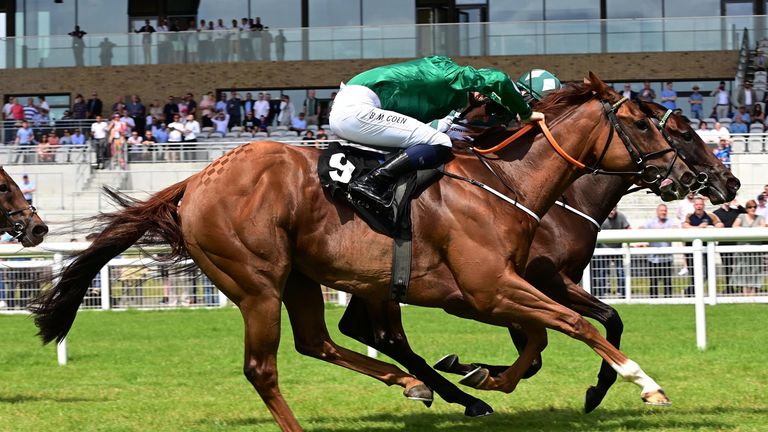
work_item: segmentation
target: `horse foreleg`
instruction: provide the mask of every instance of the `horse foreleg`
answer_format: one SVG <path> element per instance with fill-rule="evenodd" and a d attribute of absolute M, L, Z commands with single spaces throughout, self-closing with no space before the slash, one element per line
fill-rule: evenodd
<path fill-rule="evenodd" d="M 601 323 L 606 329 L 606 340 L 612 344 L 616 349 L 620 348 L 621 337 L 623 332 L 623 323 L 617 311 L 590 294 L 571 280 L 564 278 L 567 284 L 568 298 L 573 309 L 583 315 L 594 319 Z M 589 413 L 599 406 L 606 394 L 617 378 L 617 372 L 607 361 L 603 360 L 598 375 L 598 383 L 587 390 L 585 397 L 585 412 Z"/>
<path fill-rule="evenodd" d="M 397 385 L 404 388 L 404 395 L 410 399 L 424 401 L 429 407 L 433 399 L 432 391 L 422 382 L 393 365 L 365 356 L 337 345 L 331 338 L 328 332 L 324 317 L 324 303 L 320 285 L 299 272 L 293 271 L 289 277 L 285 287 L 283 299 L 290 318 L 295 341 L 295 348 L 299 353 L 344 367 L 372 377 L 388 385 Z"/>
<path fill-rule="evenodd" d="M 388 301 L 374 302 L 353 295 L 339 324 L 339 329 L 346 335 L 376 349 L 392 358 L 407 368 L 410 372 L 423 381 L 449 403 L 457 403 L 465 406 L 465 415 L 473 417 L 487 415 L 493 412 L 492 408 L 483 401 L 464 392 L 430 367 L 428 363 L 411 349 L 402 325 L 400 305 L 396 302 Z"/>
<path fill-rule="evenodd" d="M 487 390 L 498 390 L 507 393 L 513 392 L 517 385 L 529 369 L 534 361 L 546 347 L 547 343 L 547 339 L 546 328 L 539 326 L 527 326 L 521 330 L 525 335 L 526 339 L 526 343 L 519 356 L 511 366 L 497 376 L 491 376 L 487 368 L 478 367 L 468 374 L 461 380 L 461 383 L 480 389 Z"/>

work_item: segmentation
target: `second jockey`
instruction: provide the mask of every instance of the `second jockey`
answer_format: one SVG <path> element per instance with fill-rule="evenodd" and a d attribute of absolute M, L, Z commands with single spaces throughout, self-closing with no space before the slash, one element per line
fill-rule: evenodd
<path fill-rule="evenodd" d="M 433 56 L 379 67 L 358 74 L 342 86 L 335 98 L 329 119 L 329 125 L 334 134 L 349 141 L 376 146 L 402 149 L 378 167 L 349 184 L 350 194 L 380 208 L 390 207 L 392 200 L 391 186 L 402 176 L 416 170 L 436 168 L 452 157 L 452 142 L 448 135 L 431 127 L 425 123 L 447 116 L 452 110 L 464 107 L 468 100 L 472 103 L 487 98 L 519 116 L 522 121 L 544 120 L 543 114 L 533 111 L 513 81 L 504 73 L 495 69 L 476 69 L 470 66 L 460 66 L 448 57 Z"/>

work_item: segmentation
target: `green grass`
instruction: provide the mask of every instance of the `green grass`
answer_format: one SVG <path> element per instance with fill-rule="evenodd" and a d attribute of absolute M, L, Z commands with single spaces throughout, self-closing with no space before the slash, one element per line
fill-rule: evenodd
<path fill-rule="evenodd" d="M 431 409 L 402 397 L 401 391 L 350 371 L 296 354 L 286 318 L 279 358 L 281 389 L 305 429 L 312 431 L 599 431 L 764 431 L 768 429 L 768 305 L 720 305 L 708 308 L 709 351 L 699 352 L 695 346 L 693 306 L 619 306 L 625 324 L 624 351 L 664 387 L 674 404 L 667 408 L 647 407 L 639 399 L 639 388 L 629 383 L 617 383 L 599 409 L 588 415 L 581 413 L 585 389 L 594 383 L 600 359 L 582 343 L 552 332 L 542 371 L 511 394 L 469 391 L 495 407 L 495 415 L 474 420 L 463 416 L 463 408 L 437 399 Z M 81 312 L 69 339 L 70 363 L 62 368 L 56 364 L 55 346 L 41 347 L 29 316 L 0 316 L 0 431 L 272 431 L 277 429 L 263 403 L 242 374 L 242 323 L 238 310 L 229 308 L 221 310 L 186 310 L 151 312 Z M 409 307 L 403 311 L 411 343 L 430 363 L 452 351 L 465 359 L 511 364 L 515 351 L 504 330 L 449 316 L 440 311 Z M 334 339 L 363 353 L 365 348 L 334 331 L 343 310 L 330 305 L 327 315 Z"/>

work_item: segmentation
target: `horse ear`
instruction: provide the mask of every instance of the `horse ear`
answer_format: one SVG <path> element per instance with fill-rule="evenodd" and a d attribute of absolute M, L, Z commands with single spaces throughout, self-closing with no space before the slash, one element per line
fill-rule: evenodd
<path fill-rule="evenodd" d="M 601 97 L 605 99 L 609 99 L 610 92 L 610 88 L 595 74 L 591 71 L 589 71 L 589 84 L 592 88 L 595 93 Z"/>

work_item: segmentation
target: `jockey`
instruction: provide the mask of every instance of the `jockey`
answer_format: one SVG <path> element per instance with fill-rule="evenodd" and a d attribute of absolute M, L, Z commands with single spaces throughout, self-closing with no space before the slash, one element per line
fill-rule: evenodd
<path fill-rule="evenodd" d="M 545 116 L 532 110 L 515 84 L 505 73 L 494 69 L 476 69 L 470 66 L 459 66 L 447 57 L 434 56 L 375 68 L 354 77 L 341 87 L 334 101 L 329 120 L 330 127 L 334 134 L 347 140 L 370 145 L 403 149 L 374 170 L 349 184 L 350 192 L 384 209 L 392 204 L 391 186 L 400 176 L 419 169 L 436 168 L 450 159 L 452 144 L 448 135 L 425 124 L 465 105 L 469 95 L 469 103 L 475 103 L 487 98 L 497 103 L 513 114 L 519 115 L 522 121 L 542 120 Z"/>

